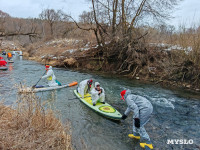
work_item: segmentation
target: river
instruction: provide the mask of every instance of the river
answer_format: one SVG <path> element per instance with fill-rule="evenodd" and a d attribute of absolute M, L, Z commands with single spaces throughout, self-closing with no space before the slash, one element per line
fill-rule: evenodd
<path fill-rule="evenodd" d="M 172 150 L 170 149 L 178 150 L 183 149 L 191 150 L 200 149 L 200 95 L 190 92 L 177 89 L 167 89 L 163 88 L 158 85 L 154 85 L 142 83 L 139 81 L 134 81 L 116 76 L 94 73 L 73 71 L 63 68 L 54 68 L 54 71 L 57 78 L 62 84 L 69 83 L 73 81 L 80 81 L 91 78 L 95 81 L 99 82 L 106 92 L 106 98 L 107 102 L 117 109 L 119 112 L 123 113 L 126 109 L 126 104 L 120 100 L 120 92 L 124 89 L 130 89 L 135 94 L 146 97 L 153 105 L 154 109 L 152 117 L 146 127 L 146 129 L 149 134 L 154 146 L 158 150 Z M 48 101 L 50 105 L 48 106 L 57 110 L 64 124 L 68 124 L 65 122 L 70 122 L 72 134 L 72 141 L 75 149 L 79 150 L 83 149 L 94 150 L 140 150 L 139 142 L 137 140 L 129 139 L 127 135 L 132 132 L 132 113 L 125 121 L 115 122 L 105 118 L 92 111 L 77 99 L 73 93 L 73 90 L 77 87 L 72 87 L 63 89 L 55 91 L 49 91 L 36 94 L 44 101 Z M 16 56 L 13 64 L 9 64 L 9 70 L 5 71 L 0 71 L 0 99 L 4 99 L 5 105 L 10 105 L 14 104 L 17 96 L 16 91 L 15 84 L 24 83 L 29 86 L 34 85 L 44 72 L 44 66 L 32 61 L 28 61 Z M 193 144 L 190 145 L 186 144 L 167 144 L 167 139 L 180 139 L 193 140 Z M 40 84 L 44 84 L 46 82 L 41 80 Z"/>

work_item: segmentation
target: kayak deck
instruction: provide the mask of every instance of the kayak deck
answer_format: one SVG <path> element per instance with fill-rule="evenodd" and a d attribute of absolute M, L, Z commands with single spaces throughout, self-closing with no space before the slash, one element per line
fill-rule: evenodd
<path fill-rule="evenodd" d="M 92 102 L 91 95 L 89 93 L 83 96 L 85 97 L 83 99 L 80 94 L 76 91 L 78 90 L 74 90 L 75 95 L 85 104 L 90 108 L 98 113 L 103 116 L 107 118 L 116 120 L 120 120 L 122 116 L 117 110 L 107 103 L 104 104 L 100 102 L 97 102 L 97 103 L 94 107 Z"/>
<path fill-rule="evenodd" d="M 78 82 L 74 81 L 74 82 L 64 85 L 60 86 L 48 87 L 35 88 L 33 91 L 34 92 L 39 92 L 53 90 L 59 89 L 63 88 L 70 87 L 74 86 L 78 84 Z"/>
<path fill-rule="evenodd" d="M 51 90 L 64 88 L 68 86 L 69 85 L 62 85 L 64 86 L 60 86 L 48 87 L 36 88 L 32 91 L 34 92 L 38 92 L 47 91 Z"/>

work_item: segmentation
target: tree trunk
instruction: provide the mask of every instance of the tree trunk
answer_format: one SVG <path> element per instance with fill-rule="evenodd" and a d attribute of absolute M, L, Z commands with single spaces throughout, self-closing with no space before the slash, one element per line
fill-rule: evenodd
<path fill-rule="evenodd" d="M 98 45 L 100 46 L 102 43 L 103 45 L 106 44 L 102 42 L 105 40 L 102 41 L 103 37 L 104 39 L 103 34 L 101 30 L 100 32 L 101 28 L 100 24 L 99 24 L 96 16 L 96 12 L 94 2 L 94 0 L 92 0 L 93 11 L 95 23 L 96 23 L 96 29 L 93 31 L 95 31 L 95 35 L 97 40 Z M 98 33 L 99 32 L 101 39 L 99 38 Z"/>
<path fill-rule="evenodd" d="M 125 0 L 122 0 L 121 8 L 122 10 L 122 33 L 124 38 L 126 35 L 126 21 L 125 10 L 124 6 L 125 8 L 124 4 Z"/>
<path fill-rule="evenodd" d="M 112 37 L 114 38 L 116 35 L 116 20 L 117 12 L 118 0 L 114 0 L 113 3 L 113 15 L 112 28 Z"/>
<path fill-rule="evenodd" d="M 50 26 L 51 36 L 53 36 L 53 23 L 51 21 Z"/>
<path fill-rule="evenodd" d="M 102 45 L 101 44 L 100 40 L 98 36 L 98 32 L 97 29 L 92 30 L 94 31 L 98 45 Z"/>

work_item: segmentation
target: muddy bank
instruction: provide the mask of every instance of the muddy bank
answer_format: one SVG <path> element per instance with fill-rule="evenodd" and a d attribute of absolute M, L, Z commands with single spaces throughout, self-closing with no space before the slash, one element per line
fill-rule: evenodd
<path fill-rule="evenodd" d="M 36 47 L 32 46 L 28 48 L 24 51 L 24 57 L 30 60 L 34 60 L 43 64 L 49 64 L 58 67 L 62 67 L 79 70 L 86 70 L 110 73 L 126 77 L 135 80 L 139 80 L 147 82 L 151 82 L 165 86 L 177 87 L 199 92 L 200 90 L 200 75 L 198 66 L 195 66 L 194 63 L 187 59 L 187 54 L 183 51 L 178 50 L 168 51 L 167 52 L 166 47 L 158 47 L 146 45 L 142 45 L 138 43 L 126 43 L 125 41 L 111 42 L 107 44 L 103 47 L 99 46 L 92 46 L 87 43 L 80 41 L 76 41 L 77 45 L 73 42 L 66 44 L 59 45 L 54 43 L 54 45 L 48 44 L 50 45 L 44 44 L 46 45 Z"/>

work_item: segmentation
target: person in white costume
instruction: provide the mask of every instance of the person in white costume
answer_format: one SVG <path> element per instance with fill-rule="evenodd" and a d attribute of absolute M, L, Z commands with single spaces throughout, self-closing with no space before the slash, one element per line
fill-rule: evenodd
<path fill-rule="evenodd" d="M 93 105 L 94 106 L 95 106 L 98 100 L 102 103 L 105 104 L 105 92 L 103 88 L 101 86 L 100 88 L 100 83 L 99 82 L 95 82 L 95 88 L 92 89 L 91 94 Z"/>
<path fill-rule="evenodd" d="M 47 70 L 46 75 L 42 76 L 42 79 L 47 78 L 48 82 L 48 84 L 50 87 L 57 86 L 58 86 L 58 83 L 56 82 L 56 78 L 52 69 L 52 66 L 47 65 L 45 66 L 46 68 L 46 72 Z"/>
<path fill-rule="evenodd" d="M 78 90 L 77 90 L 79 94 L 80 94 L 83 99 L 85 94 L 86 96 L 87 93 L 91 93 L 89 92 L 94 88 L 92 84 L 93 82 L 93 80 L 89 79 L 91 80 L 87 79 L 82 81 L 81 81 L 78 86 Z"/>

